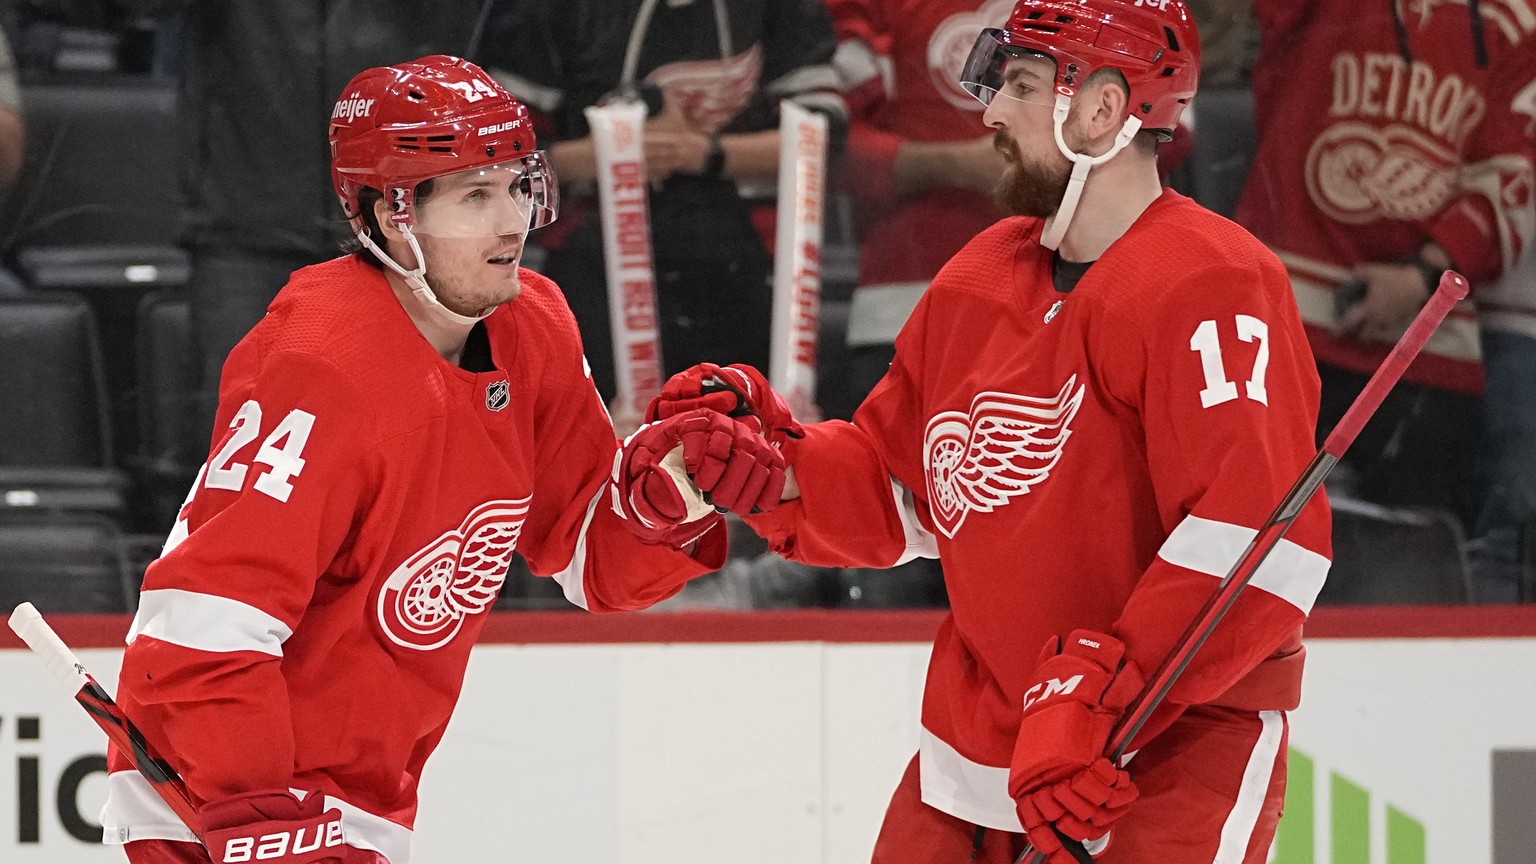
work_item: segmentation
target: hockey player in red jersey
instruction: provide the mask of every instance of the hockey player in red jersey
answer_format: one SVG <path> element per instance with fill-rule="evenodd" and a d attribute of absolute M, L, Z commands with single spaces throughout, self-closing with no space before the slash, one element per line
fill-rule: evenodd
<path fill-rule="evenodd" d="M 848 423 L 798 424 L 755 369 L 702 365 L 672 378 L 648 412 L 658 419 L 705 406 L 754 415 L 784 445 L 791 470 L 782 507 L 746 520 L 788 558 L 830 566 L 890 566 L 918 555 L 941 557 L 952 607 L 933 648 L 923 703 L 920 749 L 894 793 L 873 854 L 876 864 L 1010 863 L 1028 841 L 1058 864 L 1073 860 L 1051 827 L 1098 850 L 1101 864 L 1263 863 L 1279 817 L 1284 789 L 1287 711 L 1298 705 L 1303 656 L 1299 631 L 1327 573 L 1330 548 L 1328 503 L 1316 496 L 1135 740 L 1131 758 L 1113 765 L 1103 756 L 1112 725 L 1311 459 L 1318 381 L 1283 266 L 1240 227 L 1159 186 L 1155 151 L 1197 88 L 1198 35 L 1181 0 L 1023 0 L 1002 28 L 982 31 L 962 80 L 987 106 L 984 118 L 1010 162 L 998 194 L 1010 217 L 976 237 L 940 271 L 899 336 L 892 368 Z"/>
<path fill-rule="evenodd" d="M 363 249 L 297 273 L 225 365 L 217 437 L 159 560 L 147 571 L 120 678 L 120 704 L 185 779 L 202 824 L 183 826 L 121 752 L 112 752 L 103 824 L 108 842 L 125 843 L 130 862 L 236 862 L 402 864 L 408 862 L 419 775 L 452 714 L 470 650 L 517 549 L 537 574 L 557 579 L 572 603 L 596 612 L 652 605 L 725 560 L 726 532 L 715 506 L 743 513 L 777 504 L 783 482 L 783 457 L 744 424 L 705 410 L 647 425 L 620 446 L 585 366 L 574 320 L 555 284 L 518 266 L 527 232 L 556 218 L 557 190 L 523 107 L 478 67 L 457 58 L 434 56 L 358 74 L 342 93 L 329 122 L 334 184 Z"/>

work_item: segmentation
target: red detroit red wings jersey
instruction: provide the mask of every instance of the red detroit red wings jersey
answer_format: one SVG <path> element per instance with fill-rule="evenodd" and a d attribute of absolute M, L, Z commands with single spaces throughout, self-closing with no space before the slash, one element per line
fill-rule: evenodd
<path fill-rule="evenodd" d="M 896 153 L 904 141 L 961 141 L 991 134 L 980 120 L 984 106 L 958 85 L 965 59 L 981 30 L 1007 21 L 1014 0 L 827 0 L 840 43 L 835 62 L 844 79 L 851 124 L 847 147 L 850 163 L 859 166 L 845 177 L 857 208 L 861 241 L 859 286 L 851 313 L 849 340 L 853 344 L 890 344 L 935 273 L 969 240 L 1000 217 L 988 196 L 960 188 L 941 188 L 898 199 L 894 187 Z"/>
<path fill-rule="evenodd" d="M 342 811 L 348 844 L 383 852 L 393 864 L 407 862 L 418 776 L 449 721 L 472 646 L 517 548 L 537 574 L 558 578 L 572 602 L 595 611 L 637 608 L 671 595 L 689 578 L 723 564 L 724 538 L 707 538 L 699 560 L 636 540 L 607 505 L 607 480 L 617 446 L 611 425 L 585 369 L 575 324 L 556 285 L 522 270 L 523 293 L 484 320 L 496 370 L 476 374 L 446 363 L 414 327 L 378 269 L 348 256 L 298 271 L 225 365 L 215 444 L 160 558 L 148 570 L 122 669 L 119 700 L 157 748 L 170 756 L 198 802 L 258 789 L 319 790 Z M 113 753 L 104 825 L 109 840 L 192 839 L 119 753 Z"/>
<path fill-rule="evenodd" d="M 1360 262 L 1394 262 L 1433 240 L 1447 250 L 1456 266 L 1478 287 L 1514 265 L 1536 232 L 1532 160 L 1536 136 L 1536 6 L 1529 0 L 1477 0 L 1475 14 L 1468 0 L 1399 0 L 1375 3 L 1365 5 L 1317 0 L 1259 0 L 1253 4 L 1264 34 L 1253 76 L 1259 145 L 1237 219 L 1278 253 L 1291 272 L 1299 306 L 1320 361 L 1369 373 L 1384 359 L 1390 345 L 1335 338 L 1333 290 Z M 1432 386 L 1469 392 L 1481 390 L 1479 338 L 1471 301 L 1464 301 L 1435 333 L 1405 377 Z M 1487 62 L 1478 65 L 1477 42 L 1482 42 Z"/>
<path fill-rule="evenodd" d="M 1039 247 L 1040 221 L 1007 218 L 975 239 L 940 272 L 899 338 L 893 367 L 849 423 L 815 423 L 791 454 L 802 497 L 751 521 L 775 547 L 793 558 L 828 565 L 886 566 L 919 554 L 941 557 L 952 607 L 932 654 L 923 707 L 920 767 L 924 801 L 965 821 L 1020 831 L 1006 779 L 1025 690 L 1045 639 L 1082 627 L 1115 633 L 1150 675 L 1310 460 L 1318 395 L 1317 378 L 1284 268 L 1240 227 L 1166 191 L 1092 267 L 1070 294 L 1053 289 L 1050 252 Z M 1320 494 L 1304 511 L 1170 694 L 1170 707 L 1154 718 L 1140 740 L 1167 726 L 1185 705 L 1211 703 L 1261 711 L 1297 705 L 1302 657 L 1298 631 L 1326 576 L 1330 548 L 1328 507 Z"/>

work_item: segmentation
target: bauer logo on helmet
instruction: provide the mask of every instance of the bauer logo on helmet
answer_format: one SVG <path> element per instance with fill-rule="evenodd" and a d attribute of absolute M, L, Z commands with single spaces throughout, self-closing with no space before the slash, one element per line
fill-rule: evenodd
<path fill-rule="evenodd" d="M 519 120 L 513 120 L 485 127 L 479 128 L 477 132 L 477 137 L 497 134 L 511 130 L 517 127 L 521 121 Z"/>

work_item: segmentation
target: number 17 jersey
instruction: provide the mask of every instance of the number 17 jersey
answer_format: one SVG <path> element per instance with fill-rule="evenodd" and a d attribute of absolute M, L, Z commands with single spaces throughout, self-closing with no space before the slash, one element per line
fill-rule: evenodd
<path fill-rule="evenodd" d="M 1173 192 L 1164 192 L 1066 293 L 1052 279 L 1053 253 L 1039 245 L 1040 220 L 1008 218 L 974 239 L 941 270 L 900 334 L 892 368 L 849 423 L 814 424 L 790 456 L 803 497 L 753 522 L 786 555 L 821 564 L 887 566 L 913 554 L 939 555 L 952 609 L 936 640 L 925 691 L 920 767 L 924 801 L 967 822 L 1019 831 L 1006 780 L 1024 698 L 1046 639 L 1082 628 L 1115 634 L 1146 675 L 1152 673 L 1312 457 L 1319 382 L 1281 262 L 1242 229 Z M 1302 660 L 1298 631 L 1328 571 L 1329 517 L 1319 493 L 1173 689 L 1169 708 L 1153 718 L 1142 739 L 1167 726 L 1185 705 L 1212 703 L 1259 710 L 1285 710 L 1297 704 Z"/>

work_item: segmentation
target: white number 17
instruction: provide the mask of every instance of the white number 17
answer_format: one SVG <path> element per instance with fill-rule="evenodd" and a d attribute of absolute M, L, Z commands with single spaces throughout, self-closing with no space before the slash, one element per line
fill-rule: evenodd
<path fill-rule="evenodd" d="M 1207 408 L 1238 398 L 1237 385 L 1226 378 L 1216 320 L 1205 320 L 1198 325 L 1190 341 L 1190 349 L 1199 353 L 1206 386 L 1200 393 L 1202 407 Z M 1269 358 L 1268 327 L 1264 321 L 1247 315 L 1237 315 L 1235 319 L 1238 338 L 1245 343 L 1258 340 L 1259 346 L 1249 378 L 1245 385 L 1246 396 L 1267 406 L 1267 392 L 1264 383 Z"/>

